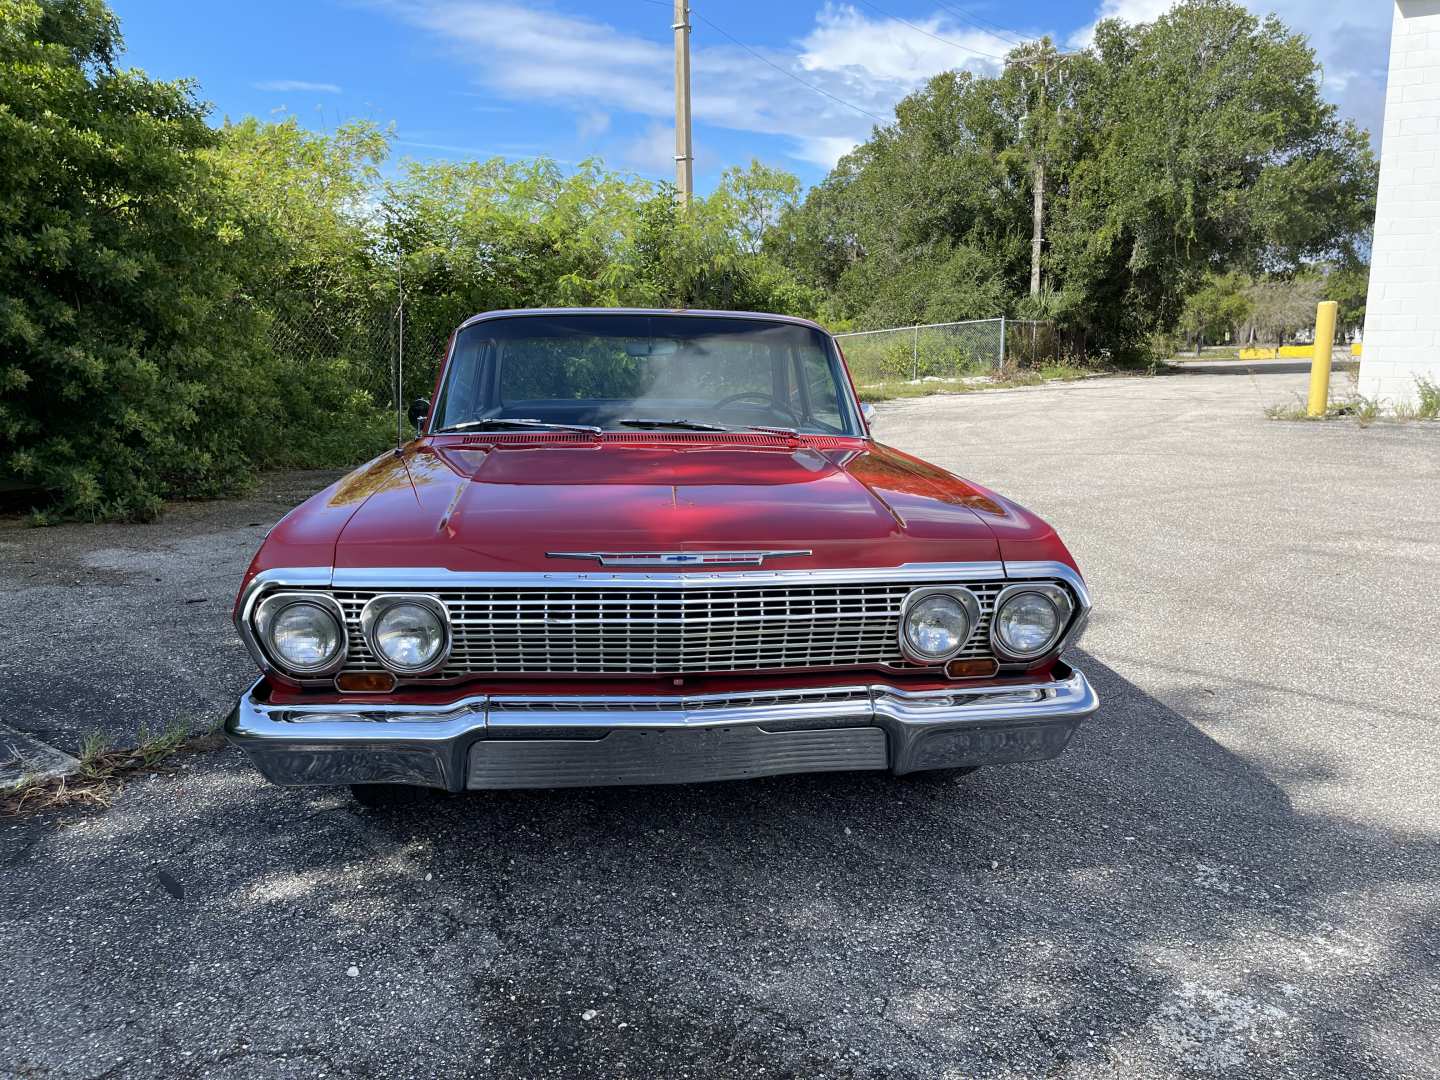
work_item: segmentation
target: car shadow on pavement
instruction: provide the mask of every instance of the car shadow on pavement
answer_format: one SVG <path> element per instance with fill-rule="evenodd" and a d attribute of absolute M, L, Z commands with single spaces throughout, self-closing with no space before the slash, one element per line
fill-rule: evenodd
<path fill-rule="evenodd" d="M 128 1019 L 106 1034 L 113 1056 L 151 1055 L 157 1072 L 241 1075 L 269 1068 L 279 1057 L 332 1071 L 423 1067 L 425 1074 L 797 1076 L 1076 1075 L 1415 1075 L 1434 1067 L 1436 1045 L 1415 1043 L 1415 1016 L 1437 981 L 1439 845 L 1355 821 L 1298 812 L 1267 774 L 1093 658 L 1078 655 L 1104 702 L 1064 755 L 1048 763 L 987 769 L 962 780 L 831 774 L 700 786 L 492 793 L 443 799 L 414 811 L 373 813 L 340 792 L 271 789 L 230 756 L 130 791 L 112 811 L 48 833 L 9 860 L 6 874 L 29 885 L 4 917 L 22 958 L 0 1036 L 28 1065 L 65 1066 L 30 1047 L 36 1032 L 79 1022 L 101 986 Z M 67 912 L 68 951 L 41 959 L 57 903 Z M 1325 776 L 1330 764 L 1306 758 L 1306 775 Z"/>

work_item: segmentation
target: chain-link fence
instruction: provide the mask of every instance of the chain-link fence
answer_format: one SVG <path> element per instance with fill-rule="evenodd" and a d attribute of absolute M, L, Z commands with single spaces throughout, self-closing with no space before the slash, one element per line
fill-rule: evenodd
<path fill-rule="evenodd" d="M 999 318 L 836 334 L 857 384 L 865 388 L 900 383 L 919 385 L 928 382 L 952 382 L 990 378 L 1010 370 L 1038 367 L 1059 357 L 1059 341 L 1052 323 Z"/>
<path fill-rule="evenodd" d="M 1062 361 L 1070 350 L 1052 321 L 1010 320 L 1005 321 L 1005 353 L 1003 366 L 1010 370 L 1023 370 L 1040 368 L 1048 364 Z"/>
<path fill-rule="evenodd" d="M 390 409 L 431 393 L 450 333 L 415 321 L 403 299 L 391 299 L 341 308 L 293 307 L 274 315 L 269 334 L 270 348 L 286 363 L 312 370 L 319 365 L 327 366 L 353 390 L 365 394 L 376 407 Z"/>

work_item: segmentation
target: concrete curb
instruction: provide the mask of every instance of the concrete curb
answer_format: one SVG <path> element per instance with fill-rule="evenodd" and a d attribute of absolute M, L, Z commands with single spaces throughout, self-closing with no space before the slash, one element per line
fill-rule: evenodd
<path fill-rule="evenodd" d="M 70 755 L 0 723 L 0 793 L 8 792 L 27 782 L 54 780 L 74 774 L 80 767 L 79 761 Z"/>

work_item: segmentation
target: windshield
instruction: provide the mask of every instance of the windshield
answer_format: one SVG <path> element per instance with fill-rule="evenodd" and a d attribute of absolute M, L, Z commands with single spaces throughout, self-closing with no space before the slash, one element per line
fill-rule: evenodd
<path fill-rule="evenodd" d="M 474 324 L 458 334 L 431 430 L 578 425 L 606 430 L 779 428 L 814 434 L 854 435 L 860 432 L 841 365 L 825 334 L 808 326 L 755 319 L 667 315 L 583 314 L 502 317 Z"/>

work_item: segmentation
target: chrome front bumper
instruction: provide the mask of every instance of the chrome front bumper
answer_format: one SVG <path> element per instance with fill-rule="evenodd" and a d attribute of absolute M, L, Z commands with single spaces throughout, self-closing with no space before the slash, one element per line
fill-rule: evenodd
<path fill-rule="evenodd" d="M 287 786 L 401 782 L 450 790 L 559 787 L 700 782 L 793 773 L 888 769 L 894 773 L 1039 760 L 1059 755 L 1082 720 L 1098 709 L 1098 698 L 1082 673 L 1060 665 L 1054 682 L 911 692 L 884 685 L 682 697 L 588 697 L 484 695 L 441 706 L 393 705 L 272 705 L 256 698 L 259 682 L 239 702 L 224 725 L 227 734 L 271 782 Z"/>

